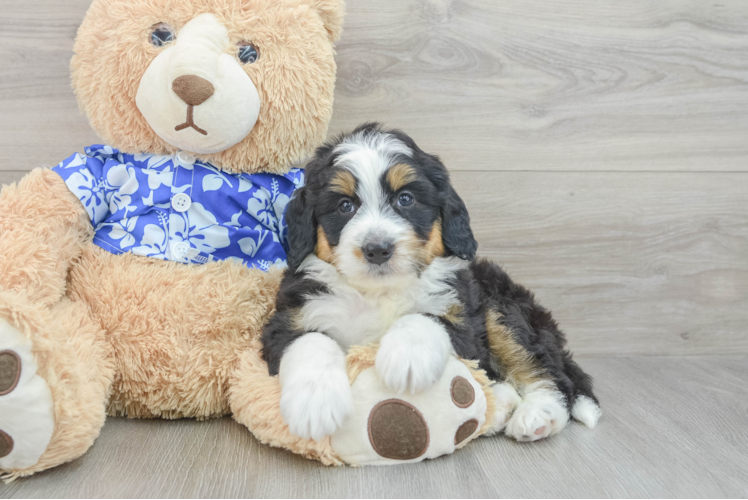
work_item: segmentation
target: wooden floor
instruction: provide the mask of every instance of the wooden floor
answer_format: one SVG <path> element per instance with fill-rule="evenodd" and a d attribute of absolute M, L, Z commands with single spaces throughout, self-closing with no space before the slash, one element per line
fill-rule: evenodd
<path fill-rule="evenodd" d="M 677 357 L 589 358 L 581 362 L 596 378 L 605 413 L 599 427 L 592 431 L 575 423 L 559 435 L 538 443 L 517 443 L 502 436 L 478 439 L 456 454 L 419 464 L 388 467 L 329 468 L 280 450 L 261 445 L 242 426 L 229 419 L 198 423 L 190 420 L 170 422 L 109 419 L 94 447 L 83 457 L 71 463 L 0 488 L 0 498 L 47 497 L 405 497 L 748 497 L 748 356 Z"/>
<path fill-rule="evenodd" d="M 348 13 L 337 57 L 339 68 L 332 134 L 373 119 L 407 131 L 425 150 L 442 156 L 470 210 L 481 253 L 502 263 L 514 278 L 532 288 L 560 322 L 581 362 L 597 377 L 606 417 L 595 432 L 577 426 L 547 442 L 524 446 L 501 438 L 480 440 L 453 456 L 420 465 L 383 469 L 328 469 L 256 443 L 246 430 L 231 421 L 130 422 L 111 418 L 93 449 L 79 461 L 0 489 L 0 497 L 13 496 L 668 496 L 748 496 L 748 397 L 748 2 L 744 0 L 522 0 L 347 0 Z M 99 140 L 78 112 L 67 74 L 73 38 L 90 0 L 0 0 L 0 183 L 14 182 L 35 166 L 51 165 Z"/>

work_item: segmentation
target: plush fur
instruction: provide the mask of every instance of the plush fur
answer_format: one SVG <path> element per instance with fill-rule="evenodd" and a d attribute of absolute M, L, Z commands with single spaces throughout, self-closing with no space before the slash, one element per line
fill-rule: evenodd
<path fill-rule="evenodd" d="M 1 471 L 6 479 L 26 476 L 79 457 L 91 446 L 108 414 L 132 417 L 207 418 L 233 413 L 241 422 L 253 419 L 247 413 L 256 395 L 247 394 L 244 378 L 235 374 L 259 348 L 257 340 L 274 307 L 281 271 L 264 272 L 226 261 L 194 266 L 125 254 L 113 255 L 92 244 L 93 229 L 84 208 L 55 172 L 37 168 L 17 184 L 3 187 L 0 197 L 0 316 L 16 334 L 31 340 L 38 375 L 47 383 L 53 402 L 54 432 L 47 448 L 36 463 Z M 260 94 L 260 116 L 248 136 L 230 148 L 201 158 L 230 172 L 284 172 L 323 141 L 331 114 L 335 74 L 333 42 L 339 37 L 343 12 L 343 0 L 94 0 L 79 31 L 72 63 L 73 86 L 81 107 L 100 136 L 110 145 L 128 153 L 172 153 L 177 149 L 158 138 L 136 107 L 135 96 L 140 79 L 159 51 L 149 41 L 155 25 L 166 22 L 177 31 L 197 15 L 211 13 L 228 32 L 232 45 L 225 52 L 236 58 L 238 44 L 250 39 L 260 52 L 259 60 L 243 67 Z M 332 463 L 336 460 L 322 448 L 310 444 L 308 453 Z M 24 436 L 14 435 L 15 446 L 23 446 Z M 86 146 L 71 144 L 71 153 Z"/>
<path fill-rule="evenodd" d="M 276 312 L 263 333 L 263 356 L 272 375 L 281 371 L 282 401 L 296 401 L 294 407 L 280 408 L 292 431 L 303 437 L 319 438 L 334 432 L 349 409 L 340 403 L 350 399 L 348 386 L 336 382 L 344 372 L 341 349 L 379 342 L 375 367 L 384 383 L 398 393 L 423 391 L 439 379 L 450 354 L 475 361 L 496 384 L 497 413 L 493 418 L 493 432 L 501 430 L 519 440 L 537 440 L 561 431 L 572 414 L 592 428 L 600 415 L 590 377 L 573 361 L 564 336 L 548 311 L 538 305 L 529 291 L 513 282 L 498 265 L 475 257 L 476 248 L 466 207 L 450 184 L 448 172 L 437 157 L 423 152 L 408 135 L 369 123 L 322 146 L 308 168 L 308 184 L 295 195 L 288 208 L 290 264 L 280 288 Z M 297 357 L 299 351 L 314 361 L 313 366 Z M 322 341 L 327 337 L 340 347 Z"/>

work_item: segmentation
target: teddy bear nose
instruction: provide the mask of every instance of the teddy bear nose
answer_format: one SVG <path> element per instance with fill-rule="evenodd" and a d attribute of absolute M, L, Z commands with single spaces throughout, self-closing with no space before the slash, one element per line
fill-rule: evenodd
<path fill-rule="evenodd" d="M 214 94 L 215 90 L 213 85 L 207 80 L 196 75 L 182 75 L 173 80 L 172 85 L 173 91 L 187 104 L 193 106 L 197 106 L 203 103 Z"/>

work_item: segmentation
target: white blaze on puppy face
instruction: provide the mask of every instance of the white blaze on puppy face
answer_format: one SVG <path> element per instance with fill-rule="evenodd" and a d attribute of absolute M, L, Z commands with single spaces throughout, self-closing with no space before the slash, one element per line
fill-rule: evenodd
<path fill-rule="evenodd" d="M 414 235 L 412 227 L 392 209 L 388 196 L 383 187 L 382 180 L 388 169 L 403 159 L 412 157 L 412 151 L 398 139 L 388 134 L 359 134 L 349 138 L 336 147 L 337 157 L 334 165 L 347 169 L 356 177 L 356 194 L 361 204 L 356 213 L 342 230 L 339 243 L 334 249 L 335 264 L 339 271 L 348 277 L 363 280 L 358 283 L 363 286 L 388 283 L 412 277 L 414 269 L 413 241 Z M 393 245 L 393 254 L 390 260 L 380 265 L 369 264 L 363 257 L 362 249 L 367 244 Z"/>
<path fill-rule="evenodd" d="M 176 35 L 176 41 L 163 49 L 151 63 L 141 79 L 136 97 L 137 107 L 158 136 L 175 147 L 198 154 L 209 154 L 225 150 L 238 143 L 248 135 L 256 123 L 260 108 L 260 100 L 257 88 L 235 57 L 236 48 L 231 46 L 228 31 L 213 14 L 207 13 L 195 17 L 181 28 Z M 210 97 L 195 105 L 188 105 L 183 96 L 201 92 Z M 181 77 L 188 88 L 182 91 L 182 97 L 175 92 L 175 80 Z"/>

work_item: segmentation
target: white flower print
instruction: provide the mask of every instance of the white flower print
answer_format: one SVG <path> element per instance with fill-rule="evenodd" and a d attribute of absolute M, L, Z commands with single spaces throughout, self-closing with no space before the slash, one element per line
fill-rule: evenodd
<path fill-rule="evenodd" d="M 80 154 L 76 153 L 73 157 L 71 161 L 62 168 L 66 169 L 79 168 L 83 166 L 86 166 L 86 162 L 87 158 Z"/>
<path fill-rule="evenodd" d="M 150 257 L 165 257 L 168 239 L 165 231 L 160 226 L 153 224 L 149 224 L 144 227 L 143 237 L 139 246 L 131 249 L 134 254 Z"/>
<path fill-rule="evenodd" d="M 167 165 L 172 160 L 172 156 L 167 155 L 134 154 L 133 157 L 134 162 L 138 163 L 143 164 L 145 169 L 153 169 Z M 169 171 L 171 168 L 171 164 L 168 167 Z"/>
<path fill-rule="evenodd" d="M 128 218 L 124 218 L 117 222 L 104 224 L 103 226 L 111 226 L 111 229 L 109 233 L 109 237 L 115 240 L 120 240 L 120 248 L 125 249 L 135 244 L 136 240 L 132 233 L 135 229 L 137 225 L 138 216 Z"/>
<path fill-rule="evenodd" d="M 86 149 L 87 155 L 74 154 L 54 168 L 85 207 L 96 231 L 95 243 L 116 253 L 118 249 L 153 258 L 166 259 L 172 258 L 170 250 L 173 243 L 188 242 L 191 249 L 185 261 L 202 263 L 217 259 L 233 259 L 247 266 L 265 269 L 284 263 L 285 253 L 283 246 L 287 231 L 283 216 L 292 193 L 305 182 L 303 172 L 294 168 L 284 176 L 268 174 L 230 174 L 200 161 L 193 164 L 178 161 L 173 155 L 124 154 L 108 146 L 96 145 Z M 193 202 L 187 212 L 177 213 L 171 206 L 171 199 L 178 193 L 188 194 Z"/>
<path fill-rule="evenodd" d="M 265 271 L 269 270 L 271 265 L 276 266 L 281 269 L 287 268 L 287 263 L 283 259 L 277 258 L 274 262 L 266 261 L 268 260 L 261 259 L 257 261 L 255 267 Z"/>
<path fill-rule="evenodd" d="M 266 230 L 261 224 L 257 224 L 254 229 L 258 233 L 258 237 L 256 240 L 251 237 L 246 237 L 237 241 L 242 252 L 250 257 L 254 257 L 259 249 L 261 248 L 267 237 L 270 233 L 274 242 L 278 243 L 279 241 L 277 233 Z"/>
<path fill-rule="evenodd" d="M 96 180 L 89 170 L 85 169 L 81 169 L 68 177 L 66 183 L 71 192 L 76 195 L 83 205 L 94 225 L 95 226 L 102 222 L 108 214 L 108 206 L 105 199 L 104 183 Z"/>
<path fill-rule="evenodd" d="M 253 196 L 248 202 L 248 212 L 259 221 L 268 229 L 275 232 L 279 232 L 279 222 L 290 199 L 287 195 L 279 192 L 277 180 L 272 180 L 272 192 L 269 192 L 265 189 L 258 189 Z"/>
<path fill-rule="evenodd" d="M 170 232 L 185 241 L 189 241 L 190 245 L 203 253 L 211 253 L 220 248 L 228 247 L 230 243 L 229 232 L 228 228 L 218 223 L 214 215 L 205 209 L 201 203 L 193 202 L 186 213 L 172 213 L 169 218 Z"/>
<path fill-rule="evenodd" d="M 135 206 L 131 206 L 132 200 L 131 195 L 135 194 L 138 190 L 139 184 L 137 180 L 135 169 L 131 164 L 119 164 L 109 169 L 106 174 L 107 189 L 110 190 L 109 197 L 109 208 L 111 213 L 115 213 L 120 210 L 125 209 L 125 217 L 128 211 L 137 209 Z"/>
<path fill-rule="evenodd" d="M 239 178 L 239 187 L 238 192 L 240 193 L 248 191 L 253 187 L 253 183 L 248 179 L 243 176 Z"/>
<path fill-rule="evenodd" d="M 171 188 L 172 184 L 173 172 L 169 170 L 160 171 L 151 169 L 143 169 L 142 172 L 146 174 L 148 178 L 148 185 L 149 189 L 153 190 L 157 189 L 163 185 Z"/>
<path fill-rule="evenodd" d="M 216 191 L 222 188 L 225 181 L 229 188 L 233 187 L 233 186 L 229 179 L 224 175 L 220 173 L 216 173 L 214 174 L 209 174 L 204 177 L 202 181 L 202 185 L 203 191 Z"/>

